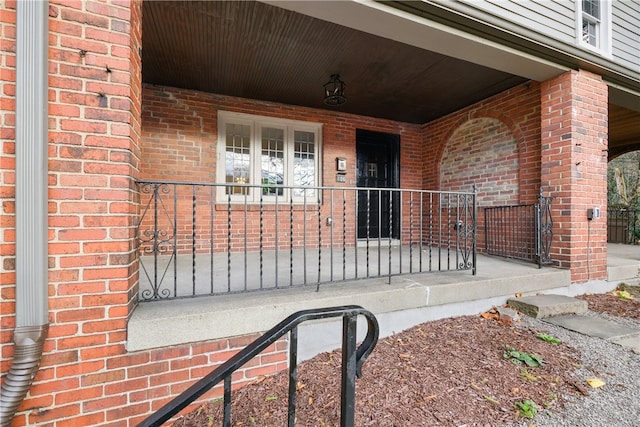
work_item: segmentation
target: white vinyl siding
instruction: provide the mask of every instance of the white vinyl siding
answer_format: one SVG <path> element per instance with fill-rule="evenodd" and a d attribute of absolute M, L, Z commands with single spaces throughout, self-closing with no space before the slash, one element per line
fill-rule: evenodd
<path fill-rule="evenodd" d="M 546 36 L 569 43 L 573 43 L 575 39 L 575 8 L 573 2 L 564 0 L 534 0 L 522 1 L 486 0 L 482 1 L 472 0 L 459 0 L 452 2 L 446 2 L 447 6 L 453 5 L 452 9 L 456 9 L 455 4 L 462 4 L 467 13 L 476 10 L 470 14 L 482 20 L 482 16 L 479 12 L 508 21 L 522 28 L 540 33 Z"/>
<path fill-rule="evenodd" d="M 636 1 L 612 1 L 612 54 L 614 61 L 640 74 L 640 2 Z"/>
<path fill-rule="evenodd" d="M 603 48 L 595 48 L 582 42 L 582 27 L 581 22 L 582 0 L 529 0 L 525 1 L 513 0 L 448 0 L 436 2 L 438 5 L 482 22 L 486 22 L 496 27 L 520 36 L 544 43 L 550 39 L 566 44 L 567 48 L 577 46 L 584 53 L 579 56 L 607 65 L 607 61 L 611 61 L 631 71 L 632 78 L 640 78 L 640 2 L 636 0 L 601 0 L 601 9 L 608 16 L 603 16 L 604 22 L 608 26 L 601 35 L 600 41 Z"/>

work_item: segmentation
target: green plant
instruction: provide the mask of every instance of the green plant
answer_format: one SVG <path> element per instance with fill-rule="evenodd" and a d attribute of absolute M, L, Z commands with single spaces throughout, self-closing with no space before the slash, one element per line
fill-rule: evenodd
<path fill-rule="evenodd" d="M 561 343 L 561 340 L 545 333 L 540 333 L 535 336 L 538 338 L 554 345 Z"/>
<path fill-rule="evenodd" d="M 530 367 L 537 367 L 542 365 L 543 361 L 541 357 L 534 354 L 523 352 L 518 351 L 511 347 L 506 347 L 503 356 L 505 359 L 509 359 L 513 363 L 517 365 L 521 365 L 523 363 Z"/>
<path fill-rule="evenodd" d="M 538 408 L 534 401 L 529 399 L 521 402 L 516 402 L 515 405 L 519 410 L 519 415 L 525 418 L 533 418 L 537 413 Z"/>

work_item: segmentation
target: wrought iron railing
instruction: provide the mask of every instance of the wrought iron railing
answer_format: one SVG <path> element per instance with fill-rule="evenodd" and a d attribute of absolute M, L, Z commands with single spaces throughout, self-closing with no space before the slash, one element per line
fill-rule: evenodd
<path fill-rule="evenodd" d="M 609 207 L 607 210 L 607 242 L 610 243 L 636 244 L 640 244 L 640 211 L 635 209 Z"/>
<path fill-rule="evenodd" d="M 293 427 L 295 423 L 297 380 L 297 327 L 300 323 L 310 320 L 343 317 L 342 354 L 341 404 L 340 423 L 341 427 L 351 427 L 355 425 L 355 377 L 361 378 L 363 364 L 376 345 L 379 334 L 378 322 L 373 314 L 359 306 L 341 306 L 300 311 L 289 316 L 196 383 L 176 397 L 137 426 L 142 427 L 160 426 L 220 382 L 224 381 L 223 408 L 223 426 L 227 427 L 231 426 L 231 379 L 233 373 L 285 334 L 289 332 L 289 371 L 288 404 L 288 426 Z M 364 341 L 356 349 L 357 318 L 360 314 L 366 318 L 368 329 Z"/>
<path fill-rule="evenodd" d="M 476 193 L 446 192 L 380 188 L 314 187 L 295 188 L 277 185 L 215 184 L 176 182 L 138 181 L 141 211 L 137 232 L 140 267 L 139 301 L 148 301 L 205 295 L 214 295 L 307 285 L 316 285 L 358 279 L 394 276 L 404 274 L 466 270 L 476 271 Z"/>
<path fill-rule="evenodd" d="M 553 236 L 553 223 L 551 215 L 551 197 L 545 197 L 540 193 L 539 202 L 535 204 L 490 207 L 484 208 L 484 219 L 485 249 L 488 254 L 534 262 L 540 267 L 545 264 L 552 264 L 550 253 L 551 243 Z"/>

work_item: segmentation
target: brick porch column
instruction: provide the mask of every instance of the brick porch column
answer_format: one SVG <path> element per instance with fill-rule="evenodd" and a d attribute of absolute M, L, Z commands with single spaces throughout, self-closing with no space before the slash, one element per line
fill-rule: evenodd
<path fill-rule="evenodd" d="M 541 84 L 541 182 L 544 194 L 553 196 L 552 209 L 554 238 L 551 250 L 552 259 L 561 267 L 570 268 L 572 283 L 606 279 L 607 253 L 606 209 L 607 205 L 607 186 L 606 182 L 608 137 L 608 88 L 599 76 L 585 71 L 570 71 Z M 587 210 L 595 207 L 600 209 L 600 218 L 588 220 Z"/>

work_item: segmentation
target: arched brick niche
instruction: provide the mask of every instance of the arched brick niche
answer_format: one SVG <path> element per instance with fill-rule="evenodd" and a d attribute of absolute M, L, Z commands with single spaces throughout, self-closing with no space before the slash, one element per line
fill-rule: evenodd
<path fill-rule="evenodd" d="M 498 119 L 486 117 L 472 118 L 460 125 L 451 135 L 444 150 L 440 167 L 440 189 L 444 191 L 471 191 L 475 183 L 478 189 L 478 206 L 487 206 L 510 205 L 519 203 L 519 160 L 517 140 L 507 125 Z"/>

